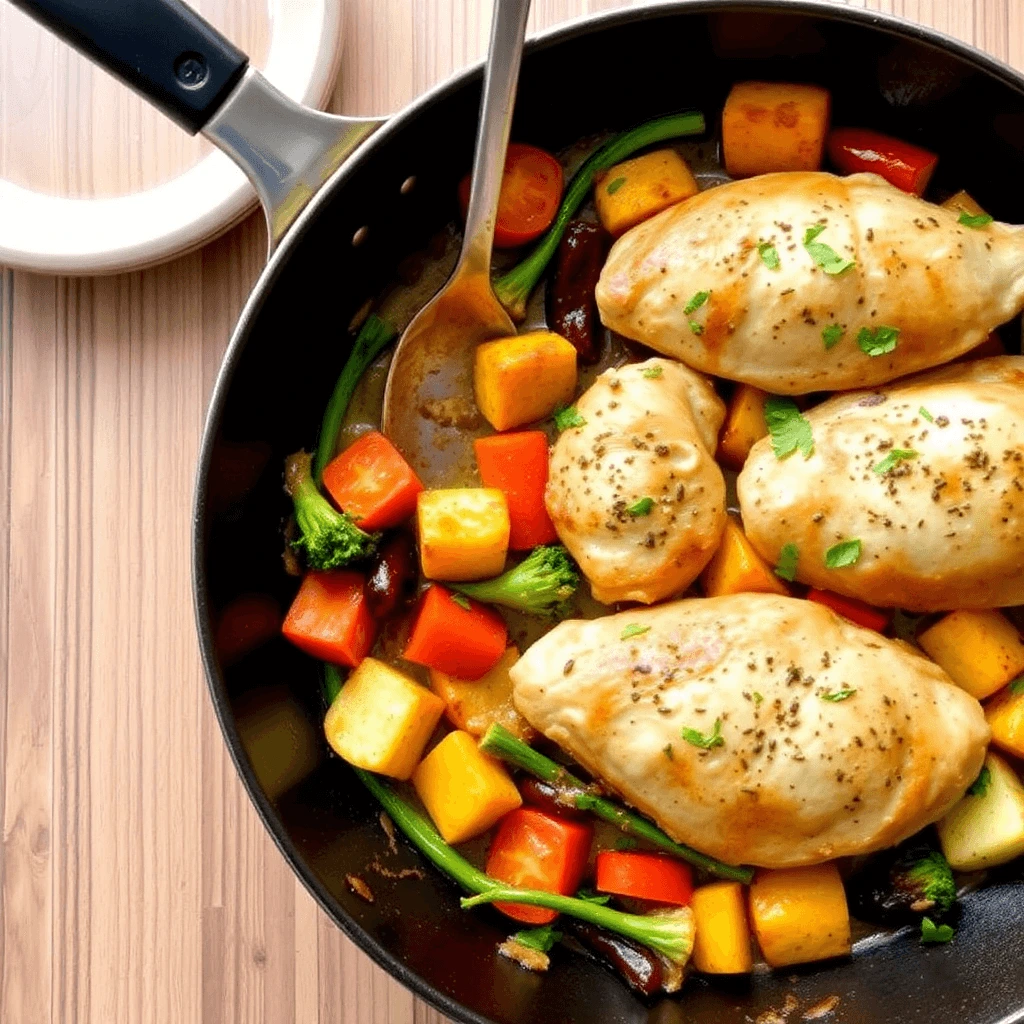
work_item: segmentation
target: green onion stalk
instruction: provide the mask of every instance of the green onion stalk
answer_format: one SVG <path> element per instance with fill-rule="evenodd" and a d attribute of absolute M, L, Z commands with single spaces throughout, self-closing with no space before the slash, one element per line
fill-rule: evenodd
<path fill-rule="evenodd" d="M 425 857 L 472 895 L 461 900 L 463 909 L 494 902 L 512 902 L 544 907 L 609 930 L 644 945 L 675 964 L 684 965 L 692 949 L 694 929 L 692 912 L 687 908 L 675 908 L 646 915 L 631 914 L 588 901 L 553 893 L 515 887 L 501 882 L 480 871 L 447 844 L 428 819 L 394 792 L 392 788 L 374 775 L 354 767 L 357 776 L 378 801 L 394 823 Z"/>
<path fill-rule="evenodd" d="M 654 119 L 616 136 L 598 149 L 585 161 L 570 181 L 553 222 L 534 250 L 521 262 L 493 282 L 494 292 L 515 322 L 524 320 L 528 297 L 539 281 L 556 251 L 569 222 L 586 198 L 597 175 L 640 149 L 668 139 L 701 134 L 705 131 L 705 119 L 701 112 L 689 112 Z"/>
<path fill-rule="evenodd" d="M 589 791 L 584 783 L 561 765 L 519 740 L 499 724 L 493 723 L 479 742 L 480 750 L 515 766 L 556 788 L 558 802 L 568 807 L 587 812 L 617 827 L 625 833 L 644 840 L 660 849 L 714 876 L 747 884 L 752 881 L 753 871 L 746 867 L 729 865 L 676 842 L 647 819 L 603 797 L 598 796 Z"/>

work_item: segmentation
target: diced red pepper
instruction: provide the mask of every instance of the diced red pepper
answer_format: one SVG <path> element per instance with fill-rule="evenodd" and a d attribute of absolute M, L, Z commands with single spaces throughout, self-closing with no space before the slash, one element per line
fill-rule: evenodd
<path fill-rule="evenodd" d="M 907 142 L 868 129 L 852 128 L 836 128 L 829 134 L 827 145 L 829 158 L 836 168 L 845 174 L 864 172 L 876 173 L 903 191 L 920 196 L 925 190 L 938 162 L 936 154 Z"/>
<path fill-rule="evenodd" d="M 575 893 L 586 870 L 593 833 L 590 824 L 570 820 L 533 808 L 523 807 L 508 814 L 502 821 L 491 845 L 485 869 L 488 875 L 510 885 L 569 895 Z M 514 920 L 537 925 L 547 924 L 558 916 L 553 910 L 519 904 L 495 903 L 496 907 Z"/>
<path fill-rule="evenodd" d="M 304 578 L 282 625 L 282 633 L 290 641 L 308 654 L 320 660 L 355 668 L 369 652 L 375 640 L 376 628 L 370 612 L 362 575 L 349 571 L 310 571 Z"/>
<path fill-rule="evenodd" d="M 606 851 L 598 854 L 596 861 L 596 888 L 602 892 L 684 907 L 690 903 L 693 891 L 692 872 L 685 863 L 665 855 L 642 852 Z"/>
<path fill-rule="evenodd" d="M 891 612 L 877 608 L 859 600 L 827 591 L 811 588 L 807 594 L 807 599 L 824 605 L 858 625 L 880 632 L 886 629 L 891 619 Z"/>

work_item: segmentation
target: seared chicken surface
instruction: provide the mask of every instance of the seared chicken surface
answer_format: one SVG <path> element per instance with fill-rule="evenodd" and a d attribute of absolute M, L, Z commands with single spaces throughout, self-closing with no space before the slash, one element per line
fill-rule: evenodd
<path fill-rule="evenodd" d="M 706 599 L 690 599 L 588 621 L 564 621 L 532 646 L 512 669 L 514 703 L 529 722 L 640 811 L 654 819 L 670 836 L 728 862 L 773 867 L 804 865 L 890 847 L 942 816 L 979 774 L 990 733 L 978 702 L 951 682 L 938 666 L 904 645 L 857 626 L 814 602 L 754 593 Z"/>
<path fill-rule="evenodd" d="M 798 451 L 780 462 L 766 438 L 755 445 L 736 484 L 746 533 L 759 552 L 773 564 L 785 543 L 797 545 L 797 580 L 877 604 L 919 611 L 999 607 L 1024 603 L 1024 356 L 1005 356 L 970 362 L 925 373 L 893 387 L 838 396 L 805 413 L 813 433 L 814 453 L 806 460 Z M 861 540 L 861 555 L 855 565 L 827 569 L 824 555 L 830 546 L 849 539 Z"/>
<path fill-rule="evenodd" d="M 874 174 L 858 174 L 843 178 L 820 172 L 796 172 L 764 175 L 712 188 L 655 216 L 622 235 L 612 249 L 595 292 L 602 321 L 616 331 L 701 371 L 748 383 L 780 395 L 868 387 L 947 361 L 982 342 L 991 330 L 1024 308 L 1024 229 L 995 222 L 977 229 L 958 224 L 958 214 L 902 192 Z M 855 262 L 838 273 L 827 273 L 822 261 L 836 271 L 844 259 Z M 824 228 L 805 244 L 808 229 Z"/>
<path fill-rule="evenodd" d="M 585 425 L 563 431 L 552 451 L 545 502 L 558 535 L 589 580 L 595 599 L 604 603 L 629 600 L 650 603 L 684 590 L 696 577 L 715 551 L 725 525 L 725 484 L 713 454 L 725 410 L 709 381 L 684 366 L 661 358 L 605 371 L 576 403 Z"/>

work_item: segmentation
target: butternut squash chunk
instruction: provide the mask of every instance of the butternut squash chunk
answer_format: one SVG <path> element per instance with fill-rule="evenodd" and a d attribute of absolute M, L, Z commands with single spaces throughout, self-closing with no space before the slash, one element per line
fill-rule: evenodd
<path fill-rule="evenodd" d="M 966 190 L 961 190 L 956 193 L 947 199 L 941 204 L 944 208 L 953 210 L 962 213 L 966 213 L 971 216 L 977 216 L 986 214 L 986 212 Z"/>
<path fill-rule="evenodd" d="M 995 693 L 1024 671 L 1024 644 L 1015 626 L 998 610 L 958 610 L 948 614 L 918 636 L 919 646 L 960 686 L 978 700 L 983 700 Z"/>
<path fill-rule="evenodd" d="M 1024 687 L 1015 681 L 998 693 L 985 706 L 985 717 L 992 731 L 992 742 L 999 747 L 1019 757 L 1024 758 Z"/>
<path fill-rule="evenodd" d="M 507 553 L 510 533 L 510 521 L 506 497 L 503 491 L 493 488 L 455 488 L 423 491 L 417 497 L 417 531 L 422 572 L 428 579 L 443 581 L 467 581 L 487 578 L 502 573 Z"/>
<path fill-rule="evenodd" d="M 617 164 L 608 169 L 595 183 L 595 203 L 602 226 L 614 237 L 672 205 L 698 193 L 699 187 L 685 161 L 674 149 L 661 149 Z"/>
<path fill-rule="evenodd" d="M 747 592 L 774 593 L 789 597 L 789 590 L 751 545 L 738 522 L 731 515 L 727 520 L 720 544 L 700 577 L 705 596 L 710 597 Z"/>
<path fill-rule="evenodd" d="M 726 419 L 719 439 L 717 457 L 718 461 L 735 470 L 741 470 L 754 443 L 767 435 L 768 431 L 764 413 L 764 405 L 768 394 L 747 384 L 740 384 L 736 388 L 728 407 Z"/>
<path fill-rule="evenodd" d="M 691 902 L 696 928 L 692 959 L 697 970 L 709 974 L 743 974 L 752 971 L 751 937 L 747 917 L 744 887 L 738 882 L 721 881 L 699 887 L 694 891 Z"/>

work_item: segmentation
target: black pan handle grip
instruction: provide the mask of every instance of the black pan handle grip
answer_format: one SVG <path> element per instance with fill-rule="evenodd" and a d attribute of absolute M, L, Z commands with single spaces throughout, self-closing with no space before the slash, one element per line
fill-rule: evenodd
<path fill-rule="evenodd" d="M 247 66 L 248 58 L 181 0 L 13 0 L 13 3 L 152 102 L 191 134 L 199 132 L 217 111 Z"/>

